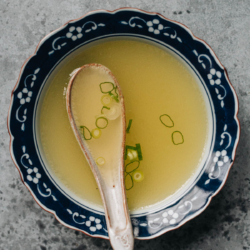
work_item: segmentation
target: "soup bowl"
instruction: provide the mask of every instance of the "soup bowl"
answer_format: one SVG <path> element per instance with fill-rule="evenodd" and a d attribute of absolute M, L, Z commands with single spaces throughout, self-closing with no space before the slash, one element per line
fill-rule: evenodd
<path fill-rule="evenodd" d="M 123 8 L 114 11 L 96 10 L 76 20 L 70 21 L 41 40 L 34 53 L 24 64 L 21 70 L 20 76 L 14 89 L 12 95 L 8 118 L 8 126 L 10 137 L 10 148 L 11 156 L 20 174 L 22 180 L 36 201 L 42 208 L 51 213 L 64 225 L 70 228 L 75 229 L 94 237 L 108 238 L 108 234 L 103 210 L 80 201 L 69 192 L 51 173 L 41 149 L 38 130 L 38 120 L 41 107 L 41 101 L 49 86 L 51 77 L 60 69 L 61 65 L 88 46 L 110 39 L 119 39 L 123 38 L 141 40 L 166 50 L 188 67 L 190 71 L 196 78 L 207 106 L 209 117 L 209 146 L 194 177 L 178 192 L 174 196 L 162 203 L 143 210 L 131 213 L 131 217 L 135 239 L 150 239 L 177 228 L 201 213 L 209 204 L 213 196 L 217 194 L 224 184 L 234 160 L 240 132 L 238 117 L 238 100 L 235 92 L 230 82 L 226 71 L 210 47 L 203 41 L 194 36 L 188 28 L 182 24 L 168 19 L 159 14 L 131 8 Z"/>

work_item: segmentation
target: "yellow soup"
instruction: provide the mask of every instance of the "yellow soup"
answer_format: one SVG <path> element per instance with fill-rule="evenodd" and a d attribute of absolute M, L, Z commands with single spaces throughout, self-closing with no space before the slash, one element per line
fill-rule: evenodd
<path fill-rule="evenodd" d="M 127 126 L 132 119 L 129 131 L 126 135 L 127 157 L 125 162 L 127 166 L 126 181 L 128 204 L 131 211 L 149 207 L 174 195 L 195 175 L 208 146 L 208 114 L 204 99 L 195 78 L 189 71 L 186 66 L 165 50 L 143 42 L 128 40 L 117 40 L 115 41 L 107 41 L 85 49 L 61 67 L 57 74 L 53 78 L 43 100 L 40 119 L 40 134 L 42 149 L 48 163 L 49 170 L 56 179 L 60 180 L 66 190 L 74 194 L 78 199 L 94 206 L 102 206 L 101 198 L 91 171 L 72 131 L 66 110 L 65 92 L 69 79 L 70 73 L 75 69 L 89 63 L 101 63 L 110 69 L 118 81 L 124 94 Z M 133 170 L 138 167 L 135 171 L 144 175 L 144 180 L 139 182 L 133 181 Z M 134 151 L 136 151 L 136 162 L 129 164 L 133 158 Z M 106 146 L 108 150 L 109 144 L 107 139 Z M 139 145 L 140 151 L 132 150 L 138 148 Z"/>

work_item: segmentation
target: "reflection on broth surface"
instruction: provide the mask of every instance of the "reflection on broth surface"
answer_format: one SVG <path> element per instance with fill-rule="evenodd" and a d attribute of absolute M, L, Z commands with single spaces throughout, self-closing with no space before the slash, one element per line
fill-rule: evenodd
<path fill-rule="evenodd" d="M 137 41 L 123 40 L 105 42 L 87 49 L 79 54 L 60 69 L 53 79 L 42 104 L 40 123 L 40 134 L 42 146 L 49 165 L 50 171 L 70 190 L 77 196 L 91 203 L 101 206 L 101 200 L 98 189 L 91 171 L 76 140 L 68 120 L 65 101 L 65 91 L 69 78 L 69 74 L 75 69 L 89 63 L 101 63 L 110 69 L 118 81 L 124 95 L 127 125 L 125 162 L 126 168 L 126 182 L 128 203 L 130 210 L 135 210 L 152 205 L 163 200 L 177 192 L 195 173 L 207 146 L 208 122 L 208 115 L 203 97 L 195 79 L 184 65 L 169 53 L 155 46 Z"/>

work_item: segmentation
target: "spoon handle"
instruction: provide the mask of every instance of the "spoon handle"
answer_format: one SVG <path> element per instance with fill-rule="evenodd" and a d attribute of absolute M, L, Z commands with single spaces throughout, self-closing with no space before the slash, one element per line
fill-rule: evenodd
<path fill-rule="evenodd" d="M 102 187 L 102 197 L 104 205 L 105 211 L 106 221 L 108 229 L 110 241 L 112 246 L 114 250 L 133 250 L 134 244 L 134 237 L 128 209 L 126 199 L 124 185 L 124 181 L 121 177 L 122 180 L 122 184 L 118 182 L 118 184 L 111 187 L 104 182 L 100 181 L 99 183 Z M 124 173 L 119 173 L 122 174 Z"/>
<path fill-rule="evenodd" d="M 126 125 L 125 114 L 124 99 L 119 84 L 109 69 L 99 64 L 87 64 L 78 69 L 73 72 L 67 89 L 66 100 L 66 106 L 70 123 L 79 144 L 88 162 L 93 173 L 101 195 L 104 207 L 107 226 L 111 244 L 114 250 L 133 250 L 134 244 L 134 240 L 132 227 L 126 199 L 124 179 L 124 149 L 126 133 L 125 130 Z M 121 107 L 121 136 L 122 134 L 120 145 L 116 145 L 121 149 L 119 157 L 111 161 L 112 166 L 111 171 L 106 172 L 108 168 L 104 169 L 99 169 L 87 143 L 82 137 L 75 120 L 71 104 L 71 94 L 72 86 L 77 75 L 84 70 L 85 70 L 91 67 L 92 70 L 96 70 L 97 74 L 103 74 L 103 70 L 109 77 L 111 77 L 116 86 L 115 92 L 118 91 L 120 105 Z M 84 84 L 84 80 L 77 83 L 80 84 Z M 116 169 L 116 164 L 118 165 Z"/>

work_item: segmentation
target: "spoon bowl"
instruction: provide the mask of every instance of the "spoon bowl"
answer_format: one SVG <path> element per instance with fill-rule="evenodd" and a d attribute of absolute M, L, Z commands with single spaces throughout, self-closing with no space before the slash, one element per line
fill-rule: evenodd
<path fill-rule="evenodd" d="M 96 181 L 100 192 L 104 207 L 107 226 L 111 243 L 114 249 L 133 249 L 133 235 L 131 222 L 126 199 L 124 180 L 124 158 L 125 132 L 126 127 L 124 100 L 121 89 L 116 79 L 109 69 L 102 65 L 98 64 L 87 64 L 73 71 L 68 86 L 66 96 L 66 106 L 69 119 L 76 138 L 88 162 Z M 107 140 L 103 139 L 99 141 L 92 130 L 92 132 L 85 126 L 80 126 L 82 121 L 86 119 L 86 111 L 84 114 L 84 108 L 90 108 L 96 100 L 96 97 L 91 96 L 93 86 L 98 86 L 100 79 L 102 83 L 108 83 L 112 84 L 117 94 L 117 101 L 119 102 L 120 114 L 120 122 L 116 122 Z M 96 120 L 97 131 L 100 131 L 100 136 L 105 132 L 103 128 L 107 126 L 108 120 L 105 115 L 101 115 Z M 107 159 L 106 166 L 99 166 L 104 164 L 105 160 L 101 157 L 96 157 L 106 151 Z M 107 122 L 105 126 L 98 126 L 97 122 L 100 118 Z M 78 106 L 77 101 L 84 99 L 86 104 Z M 114 151 L 109 149 L 105 144 L 113 144 Z M 94 149 L 99 142 L 99 150 Z M 115 103 L 116 110 L 118 103 Z M 103 94 L 108 91 L 102 91 Z M 111 118 L 115 117 L 113 113 Z M 112 109 L 111 108 L 104 106 L 108 109 Z M 98 129 L 101 128 L 103 132 Z"/>

